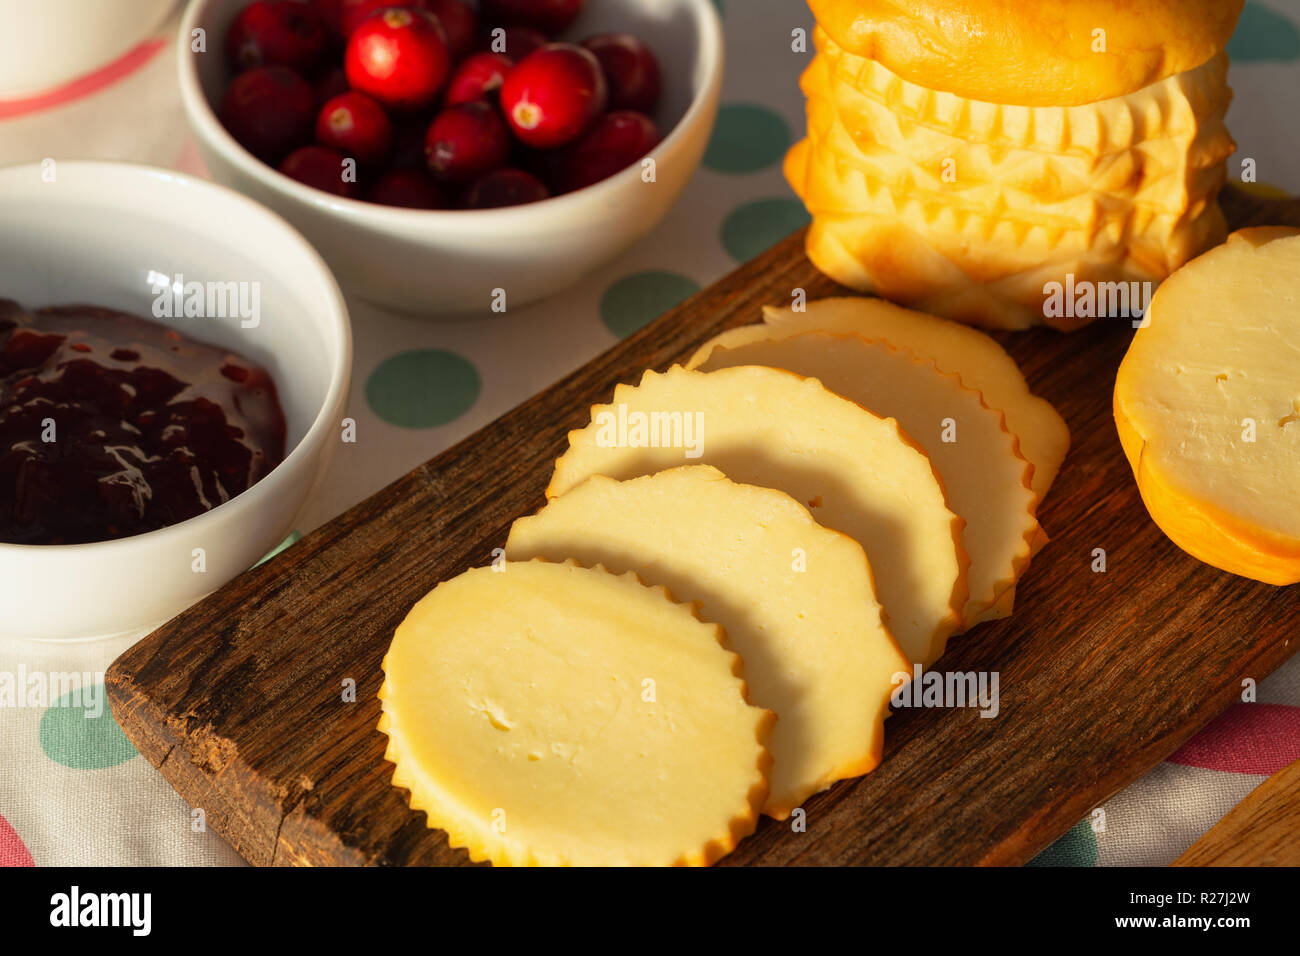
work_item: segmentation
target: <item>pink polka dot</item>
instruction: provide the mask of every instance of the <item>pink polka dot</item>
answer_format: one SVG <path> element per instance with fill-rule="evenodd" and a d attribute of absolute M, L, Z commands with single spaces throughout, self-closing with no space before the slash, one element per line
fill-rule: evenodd
<path fill-rule="evenodd" d="M 31 854 L 17 833 L 2 815 L 0 817 L 0 866 L 13 867 L 30 867 L 35 865 Z"/>

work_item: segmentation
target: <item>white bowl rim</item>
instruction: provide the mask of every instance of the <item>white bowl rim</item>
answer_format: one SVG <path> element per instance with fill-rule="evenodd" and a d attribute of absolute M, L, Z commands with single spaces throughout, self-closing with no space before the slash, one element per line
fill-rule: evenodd
<path fill-rule="evenodd" d="M 257 508 L 285 466 L 299 466 L 311 452 L 308 447 L 322 443 L 335 424 L 329 417 L 336 408 L 343 408 L 347 397 L 345 390 L 350 384 L 353 352 L 350 322 L 344 297 L 335 277 L 314 247 L 290 224 L 274 212 L 233 189 L 169 169 L 131 162 L 90 160 L 58 160 L 60 169 L 75 169 L 102 176 L 138 176 L 162 180 L 242 207 L 248 214 L 263 218 L 268 229 L 281 231 L 280 237 L 302 253 L 317 273 L 315 279 L 325 297 L 339 345 L 323 403 L 305 433 L 279 464 L 251 487 L 209 511 L 159 529 L 105 541 L 55 545 L 0 542 L 0 554 L 45 559 L 90 552 L 103 557 L 163 541 L 165 537 L 187 535 L 205 523 L 213 523 L 234 510 Z M 0 186 L 6 179 L 38 175 L 40 162 L 0 166 Z"/>
<path fill-rule="evenodd" d="M 424 222 L 434 227 L 499 226 L 509 218 L 516 228 L 524 216 L 539 225 L 548 216 L 576 210 L 579 203 L 602 197 L 613 199 L 615 190 L 631 176 L 640 176 L 635 164 L 603 180 L 573 192 L 522 205 L 476 210 L 425 210 L 391 206 L 338 196 L 302 184 L 253 156 L 227 132 L 200 87 L 194 56 L 190 52 L 191 32 L 215 0 L 190 0 L 177 32 L 177 64 L 183 107 L 196 132 L 243 172 L 272 189 L 322 209 L 357 218 L 373 218 L 375 223 L 409 227 Z M 704 74 L 684 114 L 648 156 L 657 160 L 665 150 L 687 136 L 686 132 L 709 106 L 715 86 L 720 89 L 725 61 L 725 48 L 720 17 L 712 0 L 682 0 L 691 5 L 699 28 L 698 48 L 703 56 Z"/>

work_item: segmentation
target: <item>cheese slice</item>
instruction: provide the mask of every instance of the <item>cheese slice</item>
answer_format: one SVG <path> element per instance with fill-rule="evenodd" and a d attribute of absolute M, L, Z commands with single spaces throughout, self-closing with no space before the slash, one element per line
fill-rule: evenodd
<path fill-rule="evenodd" d="M 1114 414 L 1123 446 L 1151 517 L 1179 547 L 1212 566 L 1272 584 L 1300 582 L 1300 302 L 1300 230 L 1267 227 L 1241 230 L 1170 277 L 1153 296 L 1146 327 L 1137 331 L 1119 370 L 1114 393 Z"/>
<path fill-rule="evenodd" d="M 860 297 L 842 297 L 808 302 L 804 310 L 765 308 L 764 324 L 785 338 L 807 331 L 856 334 L 870 340 L 883 340 L 933 362 L 940 371 L 956 375 L 966 387 L 980 392 L 988 405 L 1003 412 L 1008 429 L 1016 436 L 1020 452 L 1033 466 L 1031 488 L 1040 501 L 1046 496 L 1069 449 L 1070 437 L 1066 422 L 1049 402 L 1033 394 L 1014 359 L 990 336 L 966 325 L 900 307 L 881 299 Z M 690 362 L 697 365 L 704 357 L 698 351 Z"/>
<path fill-rule="evenodd" d="M 472 859 L 503 865 L 634 865 L 707 864 L 729 851 L 753 829 L 767 793 L 768 739 L 775 715 L 748 704 L 738 656 L 724 648 L 721 628 L 701 622 L 691 608 L 674 602 L 662 588 L 647 588 L 630 575 L 538 561 L 474 569 L 439 585 L 415 606 L 397 629 L 384 663 L 381 731 L 388 735 L 387 759 L 395 764 L 393 783 L 410 791 L 411 807 L 426 812 L 429 826 L 446 830 L 452 846 L 468 849 Z"/>
<path fill-rule="evenodd" d="M 960 545 L 961 520 L 949 510 L 942 485 L 925 453 L 901 432 L 896 420 L 882 418 L 823 387 L 820 382 L 775 369 L 749 366 L 706 373 L 675 367 L 664 374 L 647 371 L 638 386 L 619 385 L 610 404 L 593 407 L 591 425 L 569 434 L 570 448 L 557 462 L 547 498 L 563 495 L 594 474 L 623 480 L 686 464 L 712 464 L 736 482 L 781 490 L 807 506 L 821 525 L 845 533 L 862 544 L 875 575 L 876 589 L 890 628 L 909 660 L 929 663 L 941 655 L 947 639 L 959 626 L 967 595 L 966 556 Z"/>
<path fill-rule="evenodd" d="M 1006 428 L 1003 413 L 986 405 L 979 392 L 966 388 L 955 374 L 939 371 L 932 360 L 924 360 L 883 340 L 869 341 L 859 335 L 809 331 L 787 337 L 771 326 L 758 325 L 726 331 L 701 348 L 687 366 L 707 371 L 736 366 L 765 365 L 816 378 L 833 391 L 897 422 L 926 452 L 944 484 L 950 508 L 964 520 L 963 545 L 971 560 L 968 572 L 969 596 L 962 613 L 965 628 L 1010 611 L 998 602 L 1012 590 L 1031 558 L 1031 543 L 1038 533 L 1037 498 L 1030 486 L 1032 467 L 1019 452 L 1016 437 Z"/>
<path fill-rule="evenodd" d="M 735 483 L 716 469 L 705 465 L 681 467 L 622 482 L 597 475 L 546 505 L 538 514 L 515 521 L 505 550 L 508 560 L 577 558 L 578 563 L 635 572 L 644 582 L 666 586 L 677 598 L 699 604 L 701 615 L 724 626 L 730 647 L 743 657 L 751 701 L 779 716 L 769 746 L 774 761 L 765 813 L 783 820 L 809 796 L 840 780 L 867 773 L 878 765 L 883 747 L 883 726 L 896 676 L 905 681 L 911 667 L 884 625 L 866 557 L 855 540 L 818 526 L 807 509 L 780 491 Z"/>

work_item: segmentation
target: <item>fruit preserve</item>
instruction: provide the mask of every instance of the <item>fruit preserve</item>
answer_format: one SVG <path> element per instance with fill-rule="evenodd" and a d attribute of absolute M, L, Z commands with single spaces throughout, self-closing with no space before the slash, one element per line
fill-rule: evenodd
<path fill-rule="evenodd" d="M 264 368 L 226 350 L 195 341 L 166 326 L 117 311 L 80 304 L 24 311 L 15 301 L 0 299 L 0 542 L 24 544 L 72 544 L 121 538 L 168 526 L 210 510 L 253 486 L 284 458 L 285 423 L 274 382 Z"/>

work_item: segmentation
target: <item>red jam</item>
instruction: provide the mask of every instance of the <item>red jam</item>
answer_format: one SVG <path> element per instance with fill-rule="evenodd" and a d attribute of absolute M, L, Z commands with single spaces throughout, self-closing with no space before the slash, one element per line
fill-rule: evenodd
<path fill-rule="evenodd" d="M 122 538 L 175 524 L 211 509 L 245 491 L 271 471 L 284 458 L 286 429 L 274 382 L 265 368 L 220 348 L 197 342 L 164 325 L 113 310 L 81 305 L 50 307 L 27 313 L 13 300 L 0 299 L 0 542 L 23 544 L 70 544 Z"/>

